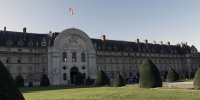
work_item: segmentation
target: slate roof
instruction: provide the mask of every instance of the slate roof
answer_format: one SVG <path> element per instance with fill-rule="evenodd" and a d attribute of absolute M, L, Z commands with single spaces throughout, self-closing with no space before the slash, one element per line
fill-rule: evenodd
<path fill-rule="evenodd" d="M 139 43 L 127 41 L 112 40 L 108 40 L 102 41 L 101 39 L 97 39 L 91 38 L 92 41 L 94 46 L 97 51 L 105 51 L 124 52 L 132 52 L 151 53 L 159 53 L 176 54 L 180 54 L 191 53 L 191 50 L 189 46 L 185 45 L 182 46 L 178 45 L 170 45 L 152 44 L 148 43 L 148 44 L 143 43 Z M 39 47 L 43 47 L 52 46 L 56 37 L 59 33 L 40 34 L 34 33 L 12 32 L 14 31 L 0 31 L 0 46 L 21 46 L 28 47 L 26 46 Z M 23 46 L 22 44 L 23 42 Z"/>
<path fill-rule="evenodd" d="M 145 44 L 146 43 L 139 43 L 127 41 L 110 40 L 107 40 L 103 41 L 100 39 L 92 39 L 92 41 L 96 50 L 101 51 L 108 51 L 125 52 L 133 52 L 150 53 L 158 53 L 175 54 L 181 54 L 190 53 L 190 47 L 186 45 L 183 45 L 182 47 L 179 45 L 168 45 L 162 44 L 164 45 L 158 44 L 153 44 L 149 43 Z"/>
<path fill-rule="evenodd" d="M 26 46 L 39 47 L 45 47 L 51 45 L 52 45 L 52 43 L 54 40 L 55 36 L 52 36 L 53 32 L 52 34 L 44 34 L 28 33 L 19 32 L 7 31 L 0 31 L 0 46 L 21 46 L 28 47 Z"/>

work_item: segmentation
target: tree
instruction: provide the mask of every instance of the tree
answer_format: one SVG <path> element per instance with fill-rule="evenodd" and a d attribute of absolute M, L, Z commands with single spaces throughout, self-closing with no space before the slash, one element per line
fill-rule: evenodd
<path fill-rule="evenodd" d="M 140 88 L 151 88 L 158 87 L 162 87 L 162 81 L 160 73 L 158 69 L 154 63 L 149 59 L 146 59 L 143 63 L 141 67 L 140 68 L 140 78 L 139 82 Z"/>
<path fill-rule="evenodd" d="M 168 71 L 166 81 L 169 82 L 173 82 L 178 80 L 179 79 L 179 75 L 178 74 L 174 69 L 170 67 Z"/>
<path fill-rule="evenodd" d="M 95 82 L 94 81 L 94 86 L 100 86 L 109 85 L 110 84 L 109 79 L 106 73 L 105 74 L 102 70 L 97 72 L 97 76 Z"/>
<path fill-rule="evenodd" d="M 199 68 L 196 73 L 194 78 L 193 85 L 194 89 L 199 90 L 200 88 L 200 68 Z"/>
<path fill-rule="evenodd" d="M 194 72 L 190 72 L 190 78 L 193 79 L 195 75 L 195 73 Z"/>
<path fill-rule="evenodd" d="M 164 79 L 168 78 L 167 77 L 168 71 L 165 71 L 164 74 Z"/>
<path fill-rule="evenodd" d="M 118 74 L 115 79 L 114 82 L 113 86 L 116 87 L 118 87 L 125 86 L 125 82 L 123 78 L 120 74 Z"/>
<path fill-rule="evenodd" d="M 11 75 L 7 69 L 5 67 L 1 61 L 0 62 L 0 100 L 25 100 L 23 96 L 17 87 Z"/>
<path fill-rule="evenodd" d="M 50 82 L 49 79 L 46 74 L 43 74 L 42 78 L 40 82 L 40 86 L 43 87 L 50 86 Z"/>
<path fill-rule="evenodd" d="M 23 79 L 22 75 L 18 75 L 15 79 L 16 80 L 14 80 L 17 86 L 20 87 L 24 87 L 24 77 Z"/>

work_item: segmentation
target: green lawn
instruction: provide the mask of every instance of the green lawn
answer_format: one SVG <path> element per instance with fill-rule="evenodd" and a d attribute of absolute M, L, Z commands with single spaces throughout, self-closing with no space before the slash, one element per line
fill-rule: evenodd
<path fill-rule="evenodd" d="M 70 86 L 63 86 L 61 87 L 54 87 L 42 88 L 38 87 L 30 88 L 22 88 L 21 90 L 26 100 L 200 100 L 200 91 L 198 91 L 190 89 L 179 89 L 165 88 L 145 89 L 141 89 L 136 86 L 127 86 L 118 88 L 114 87 L 85 87 L 81 86 L 74 88 L 76 87 Z"/>

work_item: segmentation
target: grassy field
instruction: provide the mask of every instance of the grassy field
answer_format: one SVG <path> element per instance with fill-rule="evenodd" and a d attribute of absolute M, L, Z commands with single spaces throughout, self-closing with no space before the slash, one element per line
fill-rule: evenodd
<path fill-rule="evenodd" d="M 30 88 L 22 88 L 21 90 L 26 100 L 200 100 L 200 91 L 198 91 L 190 89 L 167 88 L 144 89 L 141 89 L 136 86 L 127 86 L 118 88 L 114 87 L 85 87 L 81 86 L 74 88 L 76 87 L 70 86 L 65 86 L 60 87 L 52 87 L 42 88 L 38 87 Z"/>

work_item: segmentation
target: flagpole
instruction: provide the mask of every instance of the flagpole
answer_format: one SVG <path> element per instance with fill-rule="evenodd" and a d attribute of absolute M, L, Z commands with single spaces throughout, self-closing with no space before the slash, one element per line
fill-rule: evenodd
<path fill-rule="evenodd" d="M 73 6 L 69 8 L 69 13 L 71 16 L 70 20 L 71 18 L 71 26 L 73 29 L 74 25 L 74 11 Z M 72 5 L 73 5 L 72 0 L 69 0 L 71 4 Z"/>
<path fill-rule="evenodd" d="M 74 13 L 73 8 L 70 7 L 69 10 L 69 12 L 71 16 L 71 25 L 73 28 L 74 24 L 74 19 L 73 15 Z"/>

